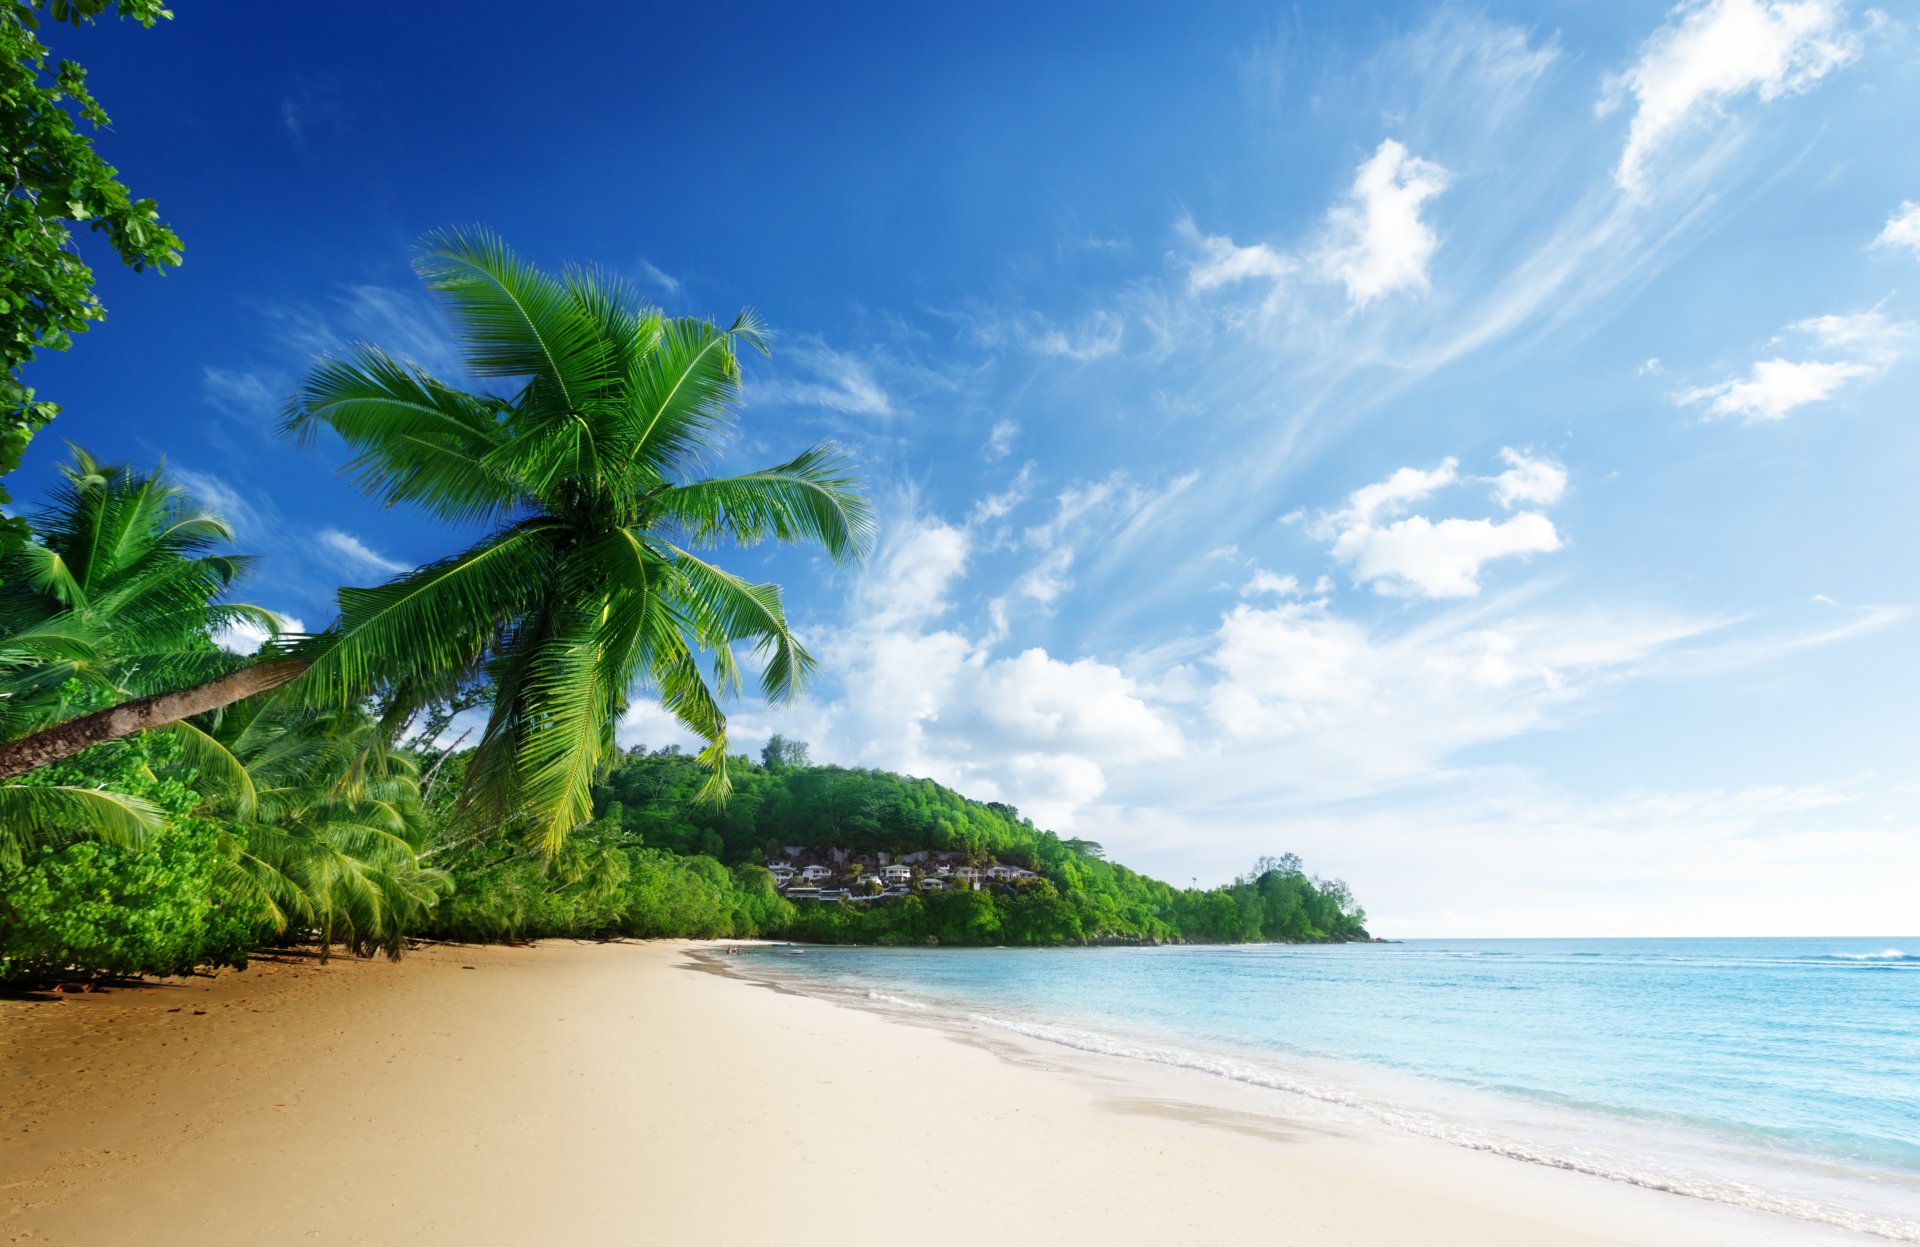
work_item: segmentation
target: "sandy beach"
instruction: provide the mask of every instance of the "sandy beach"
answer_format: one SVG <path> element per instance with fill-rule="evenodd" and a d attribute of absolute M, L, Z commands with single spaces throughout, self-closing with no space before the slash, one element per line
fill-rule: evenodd
<path fill-rule="evenodd" d="M 280 958 L 213 978 L 163 982 L 64 999 L 0 1001 L 6 1089 L 0 1112 L 0 1239 L 42 1244 L 525 1243 L 791 1244 L 875 1241 L 1138 1244 L 1250 1241 L 1307 1244 L 1683 1244 L 1864 1241 L 1416 1139 L 1310 1127 L 1241 1100 L 1202 1077 L 915 1025 L 734 979 L 700 964 L 688 943 L 553 944 L 534 948 L 433 946 L 394 963 Z"/>

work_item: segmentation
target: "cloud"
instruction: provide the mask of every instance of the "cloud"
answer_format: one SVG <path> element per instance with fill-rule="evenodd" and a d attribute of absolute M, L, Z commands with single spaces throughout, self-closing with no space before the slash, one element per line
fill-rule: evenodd
<path fill-rule="evenodd" d="M 1485 564 L 1499 558 L 1557 551 L 1562 543 L 1552 522 L 1539 513 L 1525 512 L 1504 521 L 1451 519 L 1435 522 L 1422 515 L 1411 516 L 1379 528 L 1355 528 L 1342 533 L 1331 550 L 1336 558 L 1351 567 L 1356 581 L 1389 595 L 1446 598 L 1474 596 L 1479 590 L 1478 576 Z"/>
<path fill-rule="evenodd" d="M 800 366 L 804 376 L 780 376 L 758 383 L 749 392 L 750 399 L 769 403 L 821 407 L 851 415 L 888 417 L 896 413 L 891 399 L 875 377 L 869 362 L 814 342 L 788 349 L 781 357 Z"/>
<path fill-rule="evenodd" d="M 1660 375 L 1665 372 L 1665 368 L 1657 357 L 1650 357 L 1637 367 L 1636 376 Z"/>
<path fill-rule="evenodd" d="M 1360 488 L 1350 496 L 1347 513 L 1355 523 L 1370 523 L 1379 516 L 1402 513 L 1410 503 L 1423 500 L 1444 487 L 1454 484 L 1459 479 L 1457 458 L 1449 457 L 1434 469 L 1425 470 L 1408 467 L 1396 470 L 1386 480 Z"/>
<path fill-rule="evenodd" d="M 1719 382 L 1678 391 L 1671 397 L 1677 405 L 1703 407 L 1709 421 L 1737 415 L 1747 424 L 1780 421 L 1800 407 L 1829 400 L 1851 382 L 1880 375 L 1901 357 L 1915 325 L 1891 321 L 1879 307 L 1855 313 L 1808 318 L 1788 326 L 1776 343 L 1787 337 L 1801 337 L 1814 347 L 1842 358 L 1792 360 L 1781 356 L 1756 361 L 1745 375 L 1728 377 Z"/>
<path fill-rule="evenodd" d="M 995 421 L 991 429 L 984 451 L 986 458 L 991 460 L 1005 457 L 1010 452 L 1014 438 L 1020 433 L 1020 426 L 1018 422 L 1010 419 Z"/>
<path fill-rule="evenodd" d="M 1908 200 L 1903 202 L 1898 210 L 1890 216 L 1885 226 L 1872 245 L 1876 247 L 1902 247 L 1911 251 L 1920 259 L 1920 202 Z"/>
<path fill-rule="evenodd" d="M 1472 597 L 1479 592 L 1479 577 L 1486 563 L 1503 558 L 1556 551 L 1563 544 L 1553 523 L 1537 511 L 1524 511 L 1505 520 L 1448 518 L 1437 522 L 1423 515 L 1405 515 L 1411 506 L 1460 481 L 1457 459 L 1449 458 L 1433 469 L 1401 468 L 1382 481 L 1354 490 L 1345 508 L 1320 516 L 1308 531 L 1331 544 L 1330 555 L 1350 569 L 1356 582 L 1384 595 L 1435 598 Z M 1533 459 L 1508 449 L 1502 454 L 1510 469 L 1491 480 L 1494 498 L 1510 509 L 1516 500 L 1544 504 L 1557 500 L 1565 486 L 1565 470 L 1545 460 Z"/>
<path fill-rule="evenodd" d="M 1351 191 L 1328 213 L 1327 234 L 1313 254 L 1314 270 L 1325 280 L 1343 285 L 1351 304 L 1362 307 L 1380 296 L 1404 290 L 1424 291 L 1429 287 L 1428 266 L 1440 242 L 1436 231 L 1419 217 L 1423 205 L 1448 187 L 1449 172 L 1435 163 L 1410 156 L 1404 144 L 1389 138 L 1359 167 Z"/>
<path fill-rule="evenodd" d="M 252 370 L 205 367 L 202 374 L 202 388 L 208 399 L 224 411 L 252 422 L 267 422 L 277 417 L 285 403 L 287 387 L 275 375 Z"/>
<path fill-rule="evenodd" d="M 273 631 L 255 621 L 246 619 L 236 620 L 215 631 L 211 639 L 218 648 L 237 655 L 251 655 L 257 652 L 271 636 L 281 633 L 303 634 L 308 630 L 301 619 L 287 614 L 278 614 L 279 628 Z"/>
<path fill-rule="evenodd" d="M 260 511 L 232 485 L 221 477 L 170 463 L 166 469 L 167 476 L 186 489 L 192 500 L 223 518 L 234 530 L 237 539 L 254 539 L 267 530 Z"/>
<path fill-rule="evenodd" d="M 1627 140 L 1615 172 L 1616 185 L 1631 194 L 1644 190 L 1649 162 L 1661 148 L 1734 99 L 1753 93 L 1764 101 L 1808 90 L 1826 74 L 1858 56 L 1860 39 L 1844 25 L 1845 9 L 1841 0 L 1690 0 L 1671 9 L 1667 23 L 1646 40 L 1633 67 L 1606 80 L 1597 113 L 1605 116 L 1630 98 L 1634 109 Z"/>
<path fill-rule="evenodd" d="M 1189 268 L 1187 282 L 1189 293 L 1202 293 L 1252 280 L 1266 281 L 1276 287 L 1301 267 L 1298 260 L 1275 250 L 1265 243 L 1238 246 L 1228 237 L 1216 235 L 1200 235 L 1189 217 L 1180 224 L 1180 232 L 1198 242 L 1202 257 Z"/>
<path fill-rule="evenodd" d="M 1003 518 L 1009 514 L 1030 496 L 1034 465 L 1030 462 L 1024 465 L 1005 490 L 981 497 L 970 511 L 967 523 L 971 527 Z"/>
<path fill-rule="evenodd" d="M 1292 597 L 1300 592 L 1300 584 L 1297 578 L 1291 575 L 1280 575 L 1260 567 L 1239 590 L 1241 597 L 1252 597 L 1271 594 L 1283 597 Z"/>
<path fill-rule="evenodd" d="M 992 346 L 1010 343 L 1031 354 L 1086 363 L 1118 354 L 1124 342 L 1126 322 L 1122 315 L 1107 309 L 1098 309 L 1073 323 L 1065 324 L 1031 311 L 976 326 L 974 337 L 981 345 Z"/>
<path fill-rule="evenodd" d="M 856 611 L 873 629 L 893 629 L 943 615 L 950 607 L 948 593 L 966 569 L 972 540 L 966 530 L 936 519 L 897 522 L 886 545 L 874 562 L 874 571 L 862 578 L 855 592 Z"/>
<path fill-rule="evenodd" d="M 1558 502 L 1564 493 L 1568 478 L 1565 468 L 1552 460 L 1541 457 L 1533 457 L 1510 448 L 1502 448 L 1501 460 L 1508 465 L 1508 469 L 1493 478 L 1495 500 L 1504 508 L 1511 509 L 1517 502 L 1545 506 Z"/>
<path fill-rule="evenodd" d="M 682 281 L 661 269 L 643 256 L 638 262 L 639 271 L 646 280 L 662 289 L 670 297 L 678 297 L 682 289 Z"/>
<path fill-rule="evenodd" d="M 615 740 L 623 749 L 644 748 L 650 751 L 676 745 L 688 753 L 698 752 L 706 743 L 683 726 L 668 709 L 652 698 L 641 698 L 632 702 L 615 726 Z"/>
<path fill-rule="evenodd" d="M 1461 608 L 1429 621 L 1396 630 L 1368 626 L 1314 601 L 1238 605 L 1223 616 L 1204 663 L 1217 673 L 1206 694 L 1206 712 L 1224 738 L 1222 757 L 1240 757 L 1246 748 L 1282 751 L 1297 757 L 1281 787 L 1308 790 L 1333 789 L 1352 796 L 1429 773 L 1449 756 L 1471 746 L 1544 727 L 1553 713 L 1676 645 L 1714 630 L 1719 622 L 1616 610 L 1584 615 L 1520 614 Z"/>
<path fill-rule="evenodd" d="M 317 544 L 330 554 L 335 565 L 350 574 L 371 573 L 393 576 L 413 570 L 412 565 L 390 559 L 373 550 L 357 537 L 339 530 L 330 528 L 319 531 L 315 538 Z"/>

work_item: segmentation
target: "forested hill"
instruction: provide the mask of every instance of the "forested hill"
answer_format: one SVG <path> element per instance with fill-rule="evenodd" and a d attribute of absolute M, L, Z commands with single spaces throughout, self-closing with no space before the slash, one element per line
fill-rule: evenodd
<path fill-rule="evenodd" d="M 1264 859 L 1236 883 L 1212 890 L 1178 889 L 1106 860 L 1100 844 L 1039 829 L 1010 805 L 974 801 L 929 780 L 880 771 L 805 764 L 805 746 L 775 738 L 758 765 L 735 765 L 733 796 L 723 808 L 703 805 L 694 799 L 706 776 L 692 757 L 672 750 L 627 753 L 604 771 L 593 792 L 601 831 L 656 850 L 710 857 L 742 874 L 788 846 L 843 849 L 858 854 L 946 851 L 1032 869 L 1041 878 L 972 892 L 910 896 L 866 905 L 802 901 L 781 933 L 805 939 L 865 942 L 1070 943 L 1097 941 L 1313 941 L 1365 939 L 1364 914 L 1341 881 L 1309 878 L 1293 855 Z"/>

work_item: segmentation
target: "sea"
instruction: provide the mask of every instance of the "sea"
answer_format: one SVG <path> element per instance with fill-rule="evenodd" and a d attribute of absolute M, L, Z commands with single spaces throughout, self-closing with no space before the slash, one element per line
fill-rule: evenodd
<path fill-rule="evenodd" d="M 966 1027 L 1010 1032 L 1040 1043 L 1181 1068 L 1282 1095 L 1305 1115 L 1370 1122 L 1480 1151 L 1902 1242 L 1920 1243 L 1920 937 L 1543 940 L 1415 940 L 1364 944 L 995 949 L 756 947 L 735 964 L 793 987 Z"/>

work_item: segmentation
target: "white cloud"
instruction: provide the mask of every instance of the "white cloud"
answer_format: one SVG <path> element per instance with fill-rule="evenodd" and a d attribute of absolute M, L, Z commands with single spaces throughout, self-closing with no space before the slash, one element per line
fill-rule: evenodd
<path fill-rule="evenodd" d="M 781 355 L 799 365 L 806 376 L 780 376 L 758 383 L 749 393 L 750 399 L 766 402 L 821 407 L 852 415 L 888 417 L 896 413 L 893 403 L 866 360 L 818 344 L 791 347 Z"/>
<path fill-rule="evenodd" d="M 1659 375 L 1666 371 L 1658 357 L 1650 357 L 1637 367 L 1636 376 Z"/>
<path fill-rule="evenodd" d="M 1409 467 L 1396 470 L 1386 480 L 1360 488 L 1350 496 L 1347 513 L 1358 523 L 1369 523 L 1382 516 L 1403 513 L 1409 504 L 1422 500 L 1459 480 L 1457 458 L 1447 457 L 1436 469 L 1424 470 Z"/>
<path fill-rule="evenodd" d="M 1199 235 L 1191 220 L 1181 222 L 1180 231 L 1197 241 L 1203 257 L 1189 268 L 1187 284 L 1189 292 L 1201 293 L 1251 280 L 1267 281 L 1276 287 L 1300 267 L 1299 261 L 1263 243 L 1239 246 L 1226 236 Z"/>
<path fill-rule="evenodd" d="M 1850 358 L 1794 360 L 1779 356 L 1755 362 L 1746 375 L 1728 377 L 1717 383 L 1680 390 L 1671 397 L 1679 405 L 1704 407 L 1708 420 L 1737 416 L 1749 424 L 1782 420 L 1799 407 L 1831 399 L 1849 383 L 1881 374 L 1904 354 L 1904 342 L 1912 335 L 1913 324 L 1891 321 L 1879 307 L 1855 313 L 1807 318 L 1788 327 L 1785 334 L 1802 337 L 1821 350 Z"/>
<path fill-rule="evenodd" d="M 1855 362 L 1792 361 L 1776 358 L 1756 362 L 1746 376 L 1730 378 L 1712 385 L 1681 391 L 1676 400 L 1685 405 L 1705 405 L 1710 419 L 1738 415 L 1749 423 L 1781 420 L 1798 407 L 1829 399 L 1849 381 L 1874 374 L 1878 369 Z"/>
<path fill-rule="evenodd" d="M 1300 584 L 1297 578 L 1291 575 L 1281 575 L 1260 567 L 1256 570 L 1250 579 L 1242 585 L 1239 591 L 1244 598 L 1270 594 L 1287 597 L 1299 594 Z"/>
<path fill-rule="evenodd" d="M 1403 290 L 1426 290 L 1429 285 L 1428 266 L 1440 242 L 1436 230 L 1419 216 L 1424 204 L 1448 187 L 1449 172 L 1435 163 L 1411 156 L 1404 144 L 1388 138 L 1358 169 L 1351 191 L 1328 214 L 1328 234 L 1313 253 L 1314 268 L 1326 280 L 1344 285 L 1350 302 L 1361 307 L 1381 296 Z"/>
<path fill-rule="evenodd" d="M 855 608 L 873 629 L 887 629 L 912 624 L 941 615 L 949 608 L 948 592 L 965 570 L 972 542 L 966 530 L 935 519 L 906 521 L 895 525 L 884 549 L 875 561 L 873 572 L 862 579 L 855 593 Z"/>
<path fill-rule="evenodd" d="M 1511 509 L 1518 502 L 1545 506 L 1558 502 L 1565 492 L 1568 476 L 1564 467 L 1548 458 L 1531 456 L 1510 448 L 1502 448 L 1501 460 L 1508 465 L 1507 470 L 1493 478 L 1495 498 L 1503 508 Z"/>
<path fill-rule="evenodd" d="M 978 500 L 969 514 L 968 524 L 972 526 L 1003 518 L 1028 498 L 1030 494 L 1034 464 L 1026 463 L 1005 490 L 984 496 Z"/>
<path fill-rule="evenodd" d="M 630 749 L 640 747 L 653 751 L 669 746 L 679 746 L 684 752 L 695 753 L 704 747 L 705 742 L 686 729 L 668 709 L 651 697 L 633 701 L 615 726 L 615 740 L 621 747 Z"/>
<path fill-rule="evenodd" d="M 1505 520 L 1448 518 L 1436 522 L 1423 515 L 1405 515 L 1409 507 L 1460 481 L 1457 459 L 1449 458 L 1433 469 L 1401 468 L 1382 481 L 1355 490 L 1344 509 L 1320 516 L 1309 531 L 1330 543 L 1330 554 L 1351 569 L 1355 582 L 1387 595 L 1446 598 L 1471 597 L 1479 592 L 1479 576 L 1485 565 L 1495 559 L 1555 551 L 1563 544 L 1553 523 L 1537 511 L 1524 511 Z M 1510 470 L 1492 479 L 1495 498 L 1509 509 L 1516 500 L 1545 504 L 1558 499 L 1565 486 L 1564 468 L 1508 450 L 1502 452 Z"/>
<path fill-rule="evenodd" d="M 1728 102 L 1750 93 L 1765 101 L 1806 90 L 1859 53 L 1859 38 L 1844 25 L 1845 9 L 1841 0 L 1689 0 L 1670 11 L 1667 23 L 1646 40 L 1633 67 L 1607 79 L 1598 112 L 1604 116 L 1630 97 L 1635 105 L 1627 141 L 1614 175 L 1618 186 L 1629 192 L 1643 191 L 1649 162 L 1659 149 Z"/>
<path fill-rule="evenodd" d="M 275 632 L 252 620 L 242 619 L 232 622 L 215 631 L 211 639 L 218 648 L 237 655 L 250 655 L 256 653 Z M 279 633 L 305 634 L 306 626 L 298 617 L 278 613 Z"/>
<path fill-rule="evenodd" d="M 256 539 L 267 528 L 258 509 L 234 487 L 221 477 L 172 464 L 166 470 L 168 476 L 185 488 L 193 500 L 225 520 L 234 529 L 237 540 Z"/>
<path fill-rule="evenodd" d="M 1446 598 L 1474 596 L 1479 590 L 1478 578 L 1485 564 L 1499 558 L 1556 551 L 1562 544 L 1553 523 L 1538 512 L 1524 512 L 1504 521 L 1450 518 L 1436 522 L 1417 514 L 1379 528 L 1359 527 L 1344 531 L 1331 549 L 1335 557 L 1351 567 L 1356 581 L 1389 595 Z"/>
<path fill-rule="evenodd" d="M 1884 228 L 1872 244 L 1877 247 L 1903 247 L 1913 252 L 1920 259 L 1920 202 L 1908 200 L 1903 202 L 1898 210 L 1890 216 Z"/>
<path fill-rule="evenodd" d="M 1009 419 L 1004 419 L 995 422 L 991 428 L 985 449 L 985 454 L 988 459 L 1000 459 L 1010 453 L 1013 441 L 1020 431 L 1019 422 Z"/>
<path fill-rule="evenodd" d="M 329 528 L 316 533 L 316 542 L 333 556 L 333 562 L 349 573 L 376 573 L 392 576 L 411 571 L 413 566 L 386 557 L 373 550 L 357 537 L 339 530 Z"/>
<path fill-rule="evenodd" d="M 1545 723 L 1551 712 L 1671 646 L 1711 630 L 1717 623 L 1622 612 L 1585 616 L 1524 616 L 1504 613 L 1490 624 L 1484 611 L 1462 609 L 1396 633 L 1370 628 L 1317 602 L 1282 602 L 1270 606 L 1238 605 L 1223 617 L 1206 662 L 1220 673 L 1208 692 L 1208 714 L 1226 738 L 1268 747 L 1279 737 L 1292 738 L 1285 751 L 1301 754 L 1290 787 L 1349 786 L 1349 794 L 1424 774 L 1464 747 L 1527 732 Z"/>
<path fill-rule="evenodd" d="M 683 286 L 680 279 L 666 272 L 642 256 L 639 262 L 639 269 L 643 277 L 649 282 L 657 286 L 670 297 L 678 297 Z"/>
<path fill-rule="evenodd" d="M 1048 608 L 1074 584 L 1067 574 L 1073 564 L 1074 552 L 1072 547 L 1061 545 L 1051 549 L 1015 581 L 1014 591 Z"/>
<path fill-rule="evenodd" d="M 285 387 L 265 374 L 252 370 L 205 367 L 203 371 L 203 391 L 214 404 L 233 415 L 264 423 L 277 417 L 286 400 Z"/>

